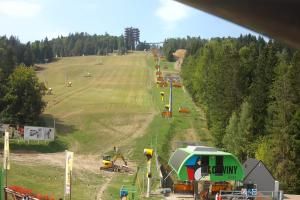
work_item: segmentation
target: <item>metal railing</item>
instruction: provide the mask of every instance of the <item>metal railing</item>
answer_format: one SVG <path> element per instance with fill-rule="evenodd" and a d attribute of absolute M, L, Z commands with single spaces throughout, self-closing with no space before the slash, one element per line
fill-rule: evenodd
<path fill-rule="evenodd" d="M 235 191 L 220 191 L 220 194 L 222 198 L 222 200 L 224 199 L 237 200 L 237 199 L 242 200 L 252 200 L 256 199 L 263 200 L 282 200 L 283 198 L 283 191 L 276 192 L 274 191 L 256 191 L 256 189 L 251 189 L 253 190 Z"/>

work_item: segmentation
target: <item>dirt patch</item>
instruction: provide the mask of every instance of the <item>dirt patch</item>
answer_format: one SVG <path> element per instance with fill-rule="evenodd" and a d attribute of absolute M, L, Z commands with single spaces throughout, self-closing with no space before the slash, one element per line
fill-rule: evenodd
<path fill-rule="evenodd" d="M 181 66 L 185 57 L 186 53 L 186 50 L 184 49 L 177 49 L 179 50 L 175 50 L 177 51 L 173 53 L 173 55 L 177 60 L 174 65 L 174 69 L 179 71 L 181 70 Z"/>
<path fill-rule="evenodd" d="M 45 154 L 35 153 L 14 153 L 10 154 L 11 158 L 10 156 L 11 161 L 17 162 L 18 163 L 22 163 L 22 165 L 27 165 L 31 166 L 38 165 L 49 165 L 64 168 L 65 164 L 65 154 L 66 153 L 63 152 L 59 153 L 49 153 Z M 74 157 L 74 170 L 78 171 L 79 172 L 86 172 L 86 171 L 99 174 L 100 160 L 100 156 L 94 155 L 81 155 L 75 154 Z"/>
<path fill-rule="evenodd" d="M 109 185 L 112 179 L 116 172 L 111 172 L 103 171 L 99 169 L 102 161 L 99 156 L 95 155 L 83 155 L 75 154 L 74 157 L 73 171 L 76 176 L 86 179 L 86 172 L 92 173 L 96 175 L 99 175 L 104 178 L 103 184 L 99 185 L 97 190 L 96 199 L 101 200 L 104 198 L 102 196 L 105 191 Z M 10 158 L 12 162 L 19 163 L 29 166 L 44 165 L 50 166 L 59 167 L 63 169 L 65 166 L 65 152 L 59 153 L 50 153 L 46 154 L 32 153 L 12 153 Z M 135 163 L 129 162 L 128 165 L 131 169 L 135 169 L 134 164 Z"/>
<path fill-rule="evenodd" d="M 177 60 L 174 64 L 174 69 L 178 71 L 181 71 L 181 67 L 183 60 L 183 58 L 182 60 L 181 58 Z"/>
<path fill-rule="evenodd" d="M 184 49 L 180 49 L 176 50 L 173 54 L 173 56 L 179 59 L 179 58 L 183 59 L 185 56 L 187 51 Z"/>
<path fill-rule="evenodd" d="M 34 70 L 38 72 L 38 71 L 42 71 L 46 69 L 45 67 L 38 65 L 34 65 L 33 68 Z"/>
<path fill-rule="evenodd" d="M 300 195 L 294 195 L 288 194 L 284 194 L 284 199 L 293 200 L 299 200 L 300 199 Z"/>

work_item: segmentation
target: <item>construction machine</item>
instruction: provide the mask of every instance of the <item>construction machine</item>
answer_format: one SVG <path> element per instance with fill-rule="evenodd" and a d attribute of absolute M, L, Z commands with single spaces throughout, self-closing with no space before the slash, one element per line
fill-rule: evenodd
<path fill-rule="evenodd" d="M 124 157 L 122 153 L 115 148 L 114 149 L 114 154 L 113 156 L 109 155 L 104 155 L 102 161 L 102 165 L 100 168 L 100 170 L 110 171 L 117 172 L 129 172 L 131 171 L 129 167 L 127 166 L 127 162 Z M 117 160 L 121 160 L 123 163 L 123 165 L 119 165 L 117 164 Z"/>

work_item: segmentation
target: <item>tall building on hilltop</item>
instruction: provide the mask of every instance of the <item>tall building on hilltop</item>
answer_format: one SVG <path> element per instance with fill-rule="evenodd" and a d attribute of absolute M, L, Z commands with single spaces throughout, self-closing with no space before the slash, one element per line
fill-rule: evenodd
<path fill-rule="evenodd" d="M 125 28 L 125 34 L 124 32 L 125 37 L 125 41 L 126 47 L 128 50 L 135 50 L 136 46 L 139 42 L 140 36 L 140 32 L 138 28 L 128 27 L 129 28 Z"/>

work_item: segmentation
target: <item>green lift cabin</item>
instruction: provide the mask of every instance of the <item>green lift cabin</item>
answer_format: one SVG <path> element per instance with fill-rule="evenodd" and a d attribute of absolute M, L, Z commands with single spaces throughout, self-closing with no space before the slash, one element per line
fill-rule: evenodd
<path fill-rule="evenodd" d="M 220 151 L 215 148 L 203 146 L 189 146 L 185 148 L 178 148 L 169 159 L 169 165 L 176 173 L 179 180 L 184 181 L 195 181 L 193 180 L 202 181 L 220 182 L 223 181 L 242 181 L 244 178 L 244 172 L 243 168 L 241 164 L 235 156 L 231 154 L 226 152 Z"/>

